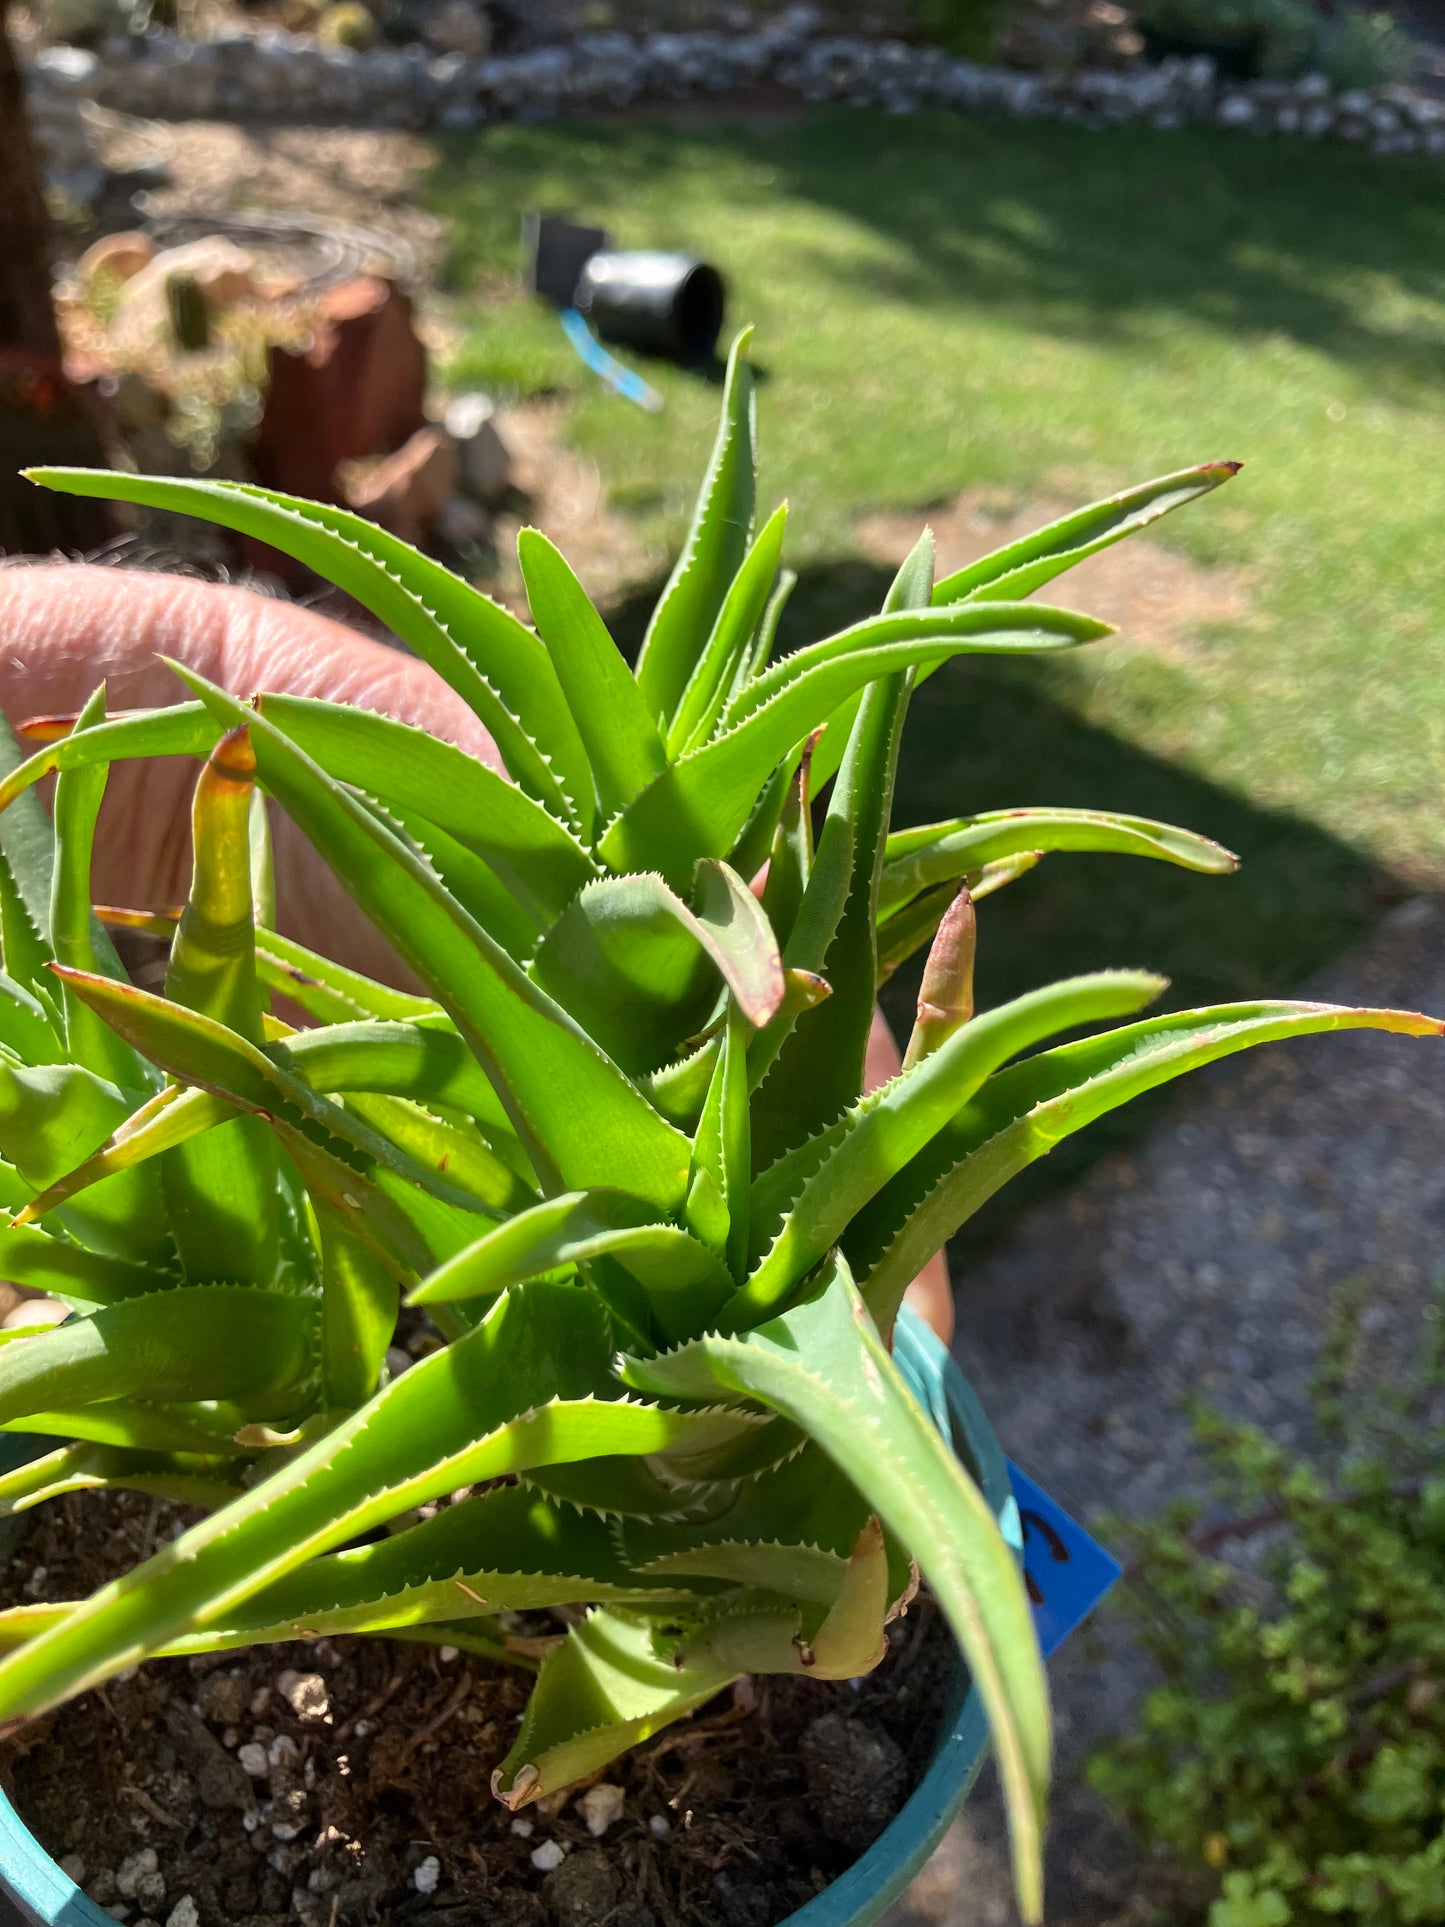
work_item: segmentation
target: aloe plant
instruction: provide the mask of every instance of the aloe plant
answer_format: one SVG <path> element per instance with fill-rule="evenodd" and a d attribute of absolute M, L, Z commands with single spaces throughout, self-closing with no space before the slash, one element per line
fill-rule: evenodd
<path fill-rule="evenodd" d="M 755 527 L 753 400 L 744 339 L 730 358 L 720 433 L 685 547 L 631 671 L 560 553 L 533 530 L 518 545 L 535 631 L 393 537 L 345 512 L 234 484 L 45 470 L 47 486 L 191 512 L 286 550 L 360 600 L 453 686 L 491 731 L 512 780 L 422 732 L 346 706 L 265 694 L 245 703 L 177 665 L 194 701 L 107 719 L 96 702 L 3 780 L 4 1101 L 44 1119 L 43 1161 L 6 1137 L 0 1256 L 16 1251 L 81 1315 L 56 1331 L 0 1345 L 0 1423 L 78 1440 L 0 1487 L 16 1507 L 71 1484 L 169 1484 L 211 1508 L 179 1541 L 85 1600 L 0 1614 L 0 1718 L 19 1722 L 146 1656 L 341 1631 L 442 1639 L 530 1662 L 506 1615 L 547 1605 L 585 1608 L 550 1647 L 495 1792 L 514 1808 L 570 1784 L 750 1672 L 852 1677 L 875 1664 L 922 1571 L 950 1620 L 987 1709 L 1009 1807 L 1021 1904 L 1036 1919 L 1050 1739 L 1045 1684 L 1017 1563 L 971 1476 L 928 1421 L 893 1364 L 888 1340 L 909 1278 L 1002 1183 L 1088 1121 L 1188 1070 L 1268 1039 L 1356 1025 L 1434 1035 L 1442 1024 L 1415 1014 L 1277 1001 L 1133 1019 L 1165 986 L 1138 970 L 1080 976 L 974 1013 L 975 906 L 1051 851 L 1118 851 L 1223 875 L 1235 859 L 1205 838 L 1145 820 L 1065 809 L 1012 810 L 894 831 L 890 806 L 904 716 L 916 683 L 958 655 L 1067 649 L 1105 633 L 1104 624 L 1028 599 L 1075 562 L 1229 480 L 1233 464 L 1206 464 L 1096 504 L 940 582 L 925 534 L 875 617 L 775 660 L 784 510 Z M 196 882 L 184 915 L 134 917 L 173 944 L 165 996 L 129 984 L 88 913 L 88 833 L 110 761 L 176 753 L 205 759 L 196 801 Z M 290 814 L 424 986 L 400 993 L 301 949 L 273 931 L 253 836 L 257 791 Z M 927 946 L 918 1019 L 901 1073 L 865 1096 L 864 1057 L 878 983 Z M 392 1383 L 377 1383 L 399 1290 L 434 1317 L 447 1342 Z M 54 859 L 29 789 L 58 772 Z M 372 1544 L 363 1535 L 419 1505 L 432 1515 Z"/>

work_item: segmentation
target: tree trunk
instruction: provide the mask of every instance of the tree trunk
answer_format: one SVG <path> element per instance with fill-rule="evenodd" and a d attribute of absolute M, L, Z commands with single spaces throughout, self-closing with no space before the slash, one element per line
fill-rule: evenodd
<path fill-rule="evenodd" d="M 0 0 L 0 553 L 38 553 L 56 548 L 85 550 L 104 540 L 111 526 L 105 505 L 46 494 L 18 477 L 18 468 L 43 461 L 106 465 L 98 423 L 85 397 L 65 378 L 51 292 L 49 226 L 36 152 L 31 138 L 18 62 L 5 30 L 8 0 Z"/>

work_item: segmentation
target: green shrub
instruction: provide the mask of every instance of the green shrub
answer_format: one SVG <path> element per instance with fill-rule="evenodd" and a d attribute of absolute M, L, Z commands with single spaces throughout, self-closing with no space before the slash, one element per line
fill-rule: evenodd
<path fill-rule="evenodd" d="M 1412 70 L 1416 58 L 1413 44 L 1388 12 L 1349 12 L 1338 18 L 1319 21 L 1309 60 L 1311 70 L 1320 72 L 1339 90 L 1368 88 L 1406 78 Z"/>
<path fill-rule="evenodd" d="M 1325 18 L 1304 0 L 1143 0 L 1136 13 L 1140 24 L 1162 32 L 1228 39 L 1259 39 L 1261 72 L 1270 77 L 1290 78 L 1320 72 L 1336 90 L 1369 88 L 1406 77 L 1414 64 L 1414 46 L 1388 13 L 1351 11 Z"/>
<path fill-rule="evenodd" d="M 919 31 L 929 40 L 960 56 L 982 60 L 989 56 L 1006 12 L 1005 0 L 916 0 L 916 14 Z"/>
<path fill-rule="evenodd" d="M 1432 1307 L 1429 1354 L 1406 1391 L 1344 1395 L 1341 1365 L 1348 1344 L 1337 1343 L 1317 1388 L 1316 1411 L 1325 1446 L 1312 1462 L 1293 1458 L 1253 1429 L 1201 1411 L 1195 1421 L 1233 1515 L 1201 1532 L 1197 1504 L 1180 1504 L 1154 1523 L 1129 1531 L 1133 1569 L 1123 1600 L 1164 1680 L 1145 1702 L 1140 1729 L 1093 1760 L 1090 1779 L 1149 1842 L 1198 1872 L 1211 1927 L 1409 1927 L 1445 1919 L 1445 1468 L 1445 1431 L 1437 1407 L 1445 1349 L 1439 1305 Z M 1340 1326 L 1347 1341 L 1364 1298 L 1357 1293 Z"/>

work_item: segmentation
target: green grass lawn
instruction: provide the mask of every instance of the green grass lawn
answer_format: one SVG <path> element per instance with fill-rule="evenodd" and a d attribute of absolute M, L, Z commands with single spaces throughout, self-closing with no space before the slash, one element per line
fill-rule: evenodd
<path fill-rule="evenodd" d="M 757 322 L 764 498 L 791 500 L 790 558 L 802 572 L 794 639 L 878 605 L 885 575 L 858 556 L 853 523 L 868 508 L 920 509 L 978 483 L 1079 501 L 1202 458 L 1241 457 L 1248 467 L 1227 490 L 1164 524 L 1163 539 L 1197 559 L 1247 571 L 1255 614 L 1164 657 L 1133 637 L 1043 667 L 961 667 L 933 679 L 919 700 L 900 792 L 905 819 L 1020 802 L 1091 803 L 1163 814 L 1222 837 L 1247 858 L 1241 878 L 1223 883 L 1115 861 L 1057 858 L 988 907 L 981 964 L 985 993 L 1097 962 L 1156 962 L 1174 973 L 1179 998 L 1284 990 L 1366 927 L 1384 904 L 1445 872 L 1445 175 L 1437 165 L 1374 159 L 1343 147 L 1191 132 L 1115 131 L 934 116 L 903 120 L 830 108 L 773 123 L 502 128 L 451 141 L 429 192 L 455 224 L 452 278 L 465 337 L 450 378 L 573 395 L 566 432 L 600 464 L 614 503 L 675 540 L 711 434 L 717 389 L 698 377 L 653 365 L 667 410 L 652 418 L 600 392 L 563 343 L 555 319 L 512 290 L 520 211 L 541 205 L 604 221 L 624 244 L 692 246 L 726 270 L 733 319 Z"/>

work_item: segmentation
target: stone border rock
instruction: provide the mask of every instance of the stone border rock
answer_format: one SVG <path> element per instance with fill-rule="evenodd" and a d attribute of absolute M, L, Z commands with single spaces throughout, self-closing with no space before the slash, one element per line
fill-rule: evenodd
<path fill-rule="evenodd" d="M 128 114 L 167 120 L 224 118 L 425 130 L 468 129 L 503 120 L 537 121 L 626 107 L 635 102 L 721 96 L 769 84 L 808 101 L 879 107 L 901 116 L 926 108 L 1108 125 L 1142 121 L 1164 129 L 1194 124 L 1354 141 L 1378 153 L 1445 153 L 1445 101 L 1401 85 L 1336 93 L 1319 74 L 1289 82 L 1222 83 L 1207 57 L 1120 70 L 1029 73 L 975 64 L 932 47 L 819 33 L 815 10 L 796 6 L 776 22 L 746 32 L 598 33 L 502 57 L 435 56 L 418 46 L 358 53 L 274 29 L 189 42 L 163 30 L 111 42 L 98 54 L 60 45 L 43 50 L 29 63 L 29 87 L 43 143 L 58 141 L 87 101 Z"/>

